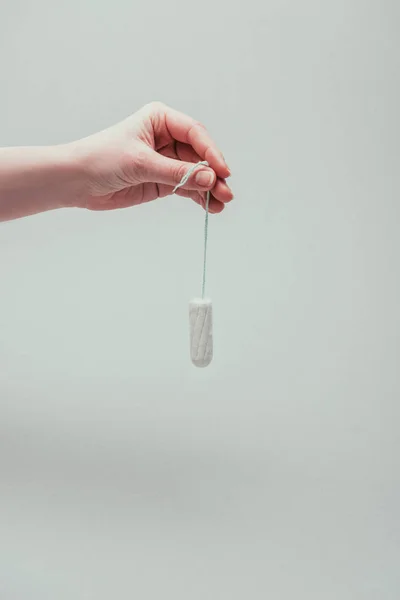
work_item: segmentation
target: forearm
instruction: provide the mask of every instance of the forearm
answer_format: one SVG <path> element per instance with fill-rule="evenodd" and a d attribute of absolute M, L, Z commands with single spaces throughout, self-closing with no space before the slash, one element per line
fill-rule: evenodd
<path fill-rule="evenodd" d="M 74 206 L 78 204 L 82 186 L 81 170 L 72 145 L 62 145 L 47 147 L 20 147 L 0 148 L 0 222 L 59 208 Z"/>

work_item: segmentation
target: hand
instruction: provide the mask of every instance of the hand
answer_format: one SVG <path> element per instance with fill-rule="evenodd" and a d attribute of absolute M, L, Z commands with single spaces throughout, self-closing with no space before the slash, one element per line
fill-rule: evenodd
<path fill-rule="evenodd" d="M 147 105 L 125 120 L 110 128 L 75 143 L 75 149 L 84 167 L 83 192 L 80 196 L 79 205 L 92 210 L 107 210 L 132 206 L 170 195 L 175 186 L 193 164 L 203 160 L 208 161 L 210 167 L 199 167 L 184 186 L 176 191 L 177 195 L 188 197 L 204 207 L 205 203 L 205 191 L 211 190 L 209 210 L 213 213 L 220 213 L 224 208 L 224 204 L 232 200 L 233 195 L 224 178 L 230 177 L 230 172 L 222 154 L 202 125 L 191 118 L 161 103 L 156 102 Z"/>

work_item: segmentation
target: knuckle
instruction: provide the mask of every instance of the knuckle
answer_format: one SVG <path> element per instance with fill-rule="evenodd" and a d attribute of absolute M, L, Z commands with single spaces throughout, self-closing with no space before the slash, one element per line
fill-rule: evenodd
<path fill-rule="evenodd" d="M 160 101 L 152 101 L 146 105 L 147 109 L 151 112 L 159 112 L 165 109 L 165 104 Z"/>
<path fill-rule="evenodd" d="M 200 121 L 195 120 L 191 126 L 188 132 L 187 136 L 189 141 L 191 140 L 191 137 L 196 129 L 199 130 L 199 129 L 205 131 L 206 128 L 205 127 Z"/>
<path fill-rule="evenodd" d="M 164 122 L 167 109 L 166 105 L 159 101 L 152 101 L 144 106 L 142 110 L 142 115 L 151 122 L 153 127 L 155 131 L 159 131 L 162 127 Z"/>
<path fill-rule="evenodd" d="M 174 181 L 177 183 L 179 183 L 185 175 L 186 173 L 186 166 L 182 164 L 183 165 L 180 165 L 175 168 L 174 177 Z"/>

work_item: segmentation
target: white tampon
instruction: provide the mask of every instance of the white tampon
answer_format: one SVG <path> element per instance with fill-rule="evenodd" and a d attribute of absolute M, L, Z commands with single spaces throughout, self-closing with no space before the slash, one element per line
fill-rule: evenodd
<path fill-rule="evenodd" d="M 191 359 L 193 364 L 198 367 L 206 367 L 211 363 L 213 356 L 213 334 L 212 311 L 212 303 L 210 299 L 195 298 L 190 301 L 189 306 L 190 330 L 190 345 Z"/>

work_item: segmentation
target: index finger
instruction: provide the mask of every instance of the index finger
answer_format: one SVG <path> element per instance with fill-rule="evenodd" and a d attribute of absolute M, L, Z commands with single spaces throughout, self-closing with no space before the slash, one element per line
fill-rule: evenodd
<path fill-rule="evenodd" d="M 165 120 L 166 126 L 171 136 L 176 140 L 183 143 L 190 144 L 200 157 L 208 162 L 210 167 L 214 170 L 219 177 L 224 178 L 229 177 L 231 173 L 222 154 L 204 126 L 200 123 L 187 115 L 167 106 L 165 108 Z"/>

